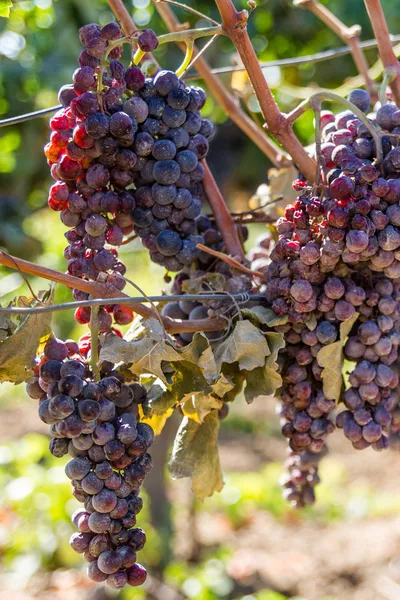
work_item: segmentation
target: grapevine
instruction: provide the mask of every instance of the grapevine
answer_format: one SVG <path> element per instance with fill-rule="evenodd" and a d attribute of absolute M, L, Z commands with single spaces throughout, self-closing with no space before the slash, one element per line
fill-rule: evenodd
<path fill-rule="evenodd" d="M 281 114 L 247 34 L 248 11 L 237 11 L 230 0 L 215 0 L 222 20 L 202 29 L 182 30 L 168 4 L 155 3 L 171 33 L 158 36 L 152 29 L 138 30 L 120 0 L 108 2 L 117 19 L 101 27 L 93 22 L 79 29 L 82 48 L 71 82 L 59 89 L 60 106 L 49 120 L 50 134 L 44 152 L 53 182 L 47 200 L 66 228 L 65 274 L 1 253 L 0 264 L 70 287 L 74 302 L 54 305 L 52 291 L 35 297 L 30 306 L 15 304 L 0 309 L 9 320 L 1 331 L 0 354 L 4 359 L 4 378 L 15 383 L 26 381 L 27 394 L 38 403 L 39 418 L 50 427 L 50 451 L 56 458 L 69 457 L 65 469 L 75 499 L 83 505 L 71 515 L 76 530 L 69 545 L 87 561 L 89 578 L 117 589 L 144 584 L 148 573 L 136 557 L 146 542 L 146 534 L 136 523 L 142 507 L 140 489 L 153 464 L 148 450 L 173 412 L 182 416 L 169 463 L 172 478 L 191 477 L 193 492 L 202 500 L 224 487 L 217 446 L 219 426 L 240 394 L 250 403 L 275 394 L 282 435 L 287 441 L 288 453 L 281 481 L 284 497 L 296 509 L 315 503 L 320 462 L 328 452 L 329 435 L 338 428 L 356 451 L 371 447 L 377 452 L 398 445 L 400 431 L 398 383 L 400 332 L 400 151 L 399 64 L 393 53 L 380 2 L 365 0 L 385 70 L 380 90 L 370 76 L 359 39 L 359 28 L 348 28 L 317 2 L 296 2 L 315 13 L 348 43 L 367 89 L 354 88 L 345 99 L 328 91 L 317 91 L 288 115 Z M 272 216 L 277 197 L 243 214 L 231 214 L 206 161 L 215 132 L 214 122 L 201 114 L 208 98 L 203 87 L 189 85 L 184 76 L 195 63 L 210 92 L 273 163 L 297 173 L 281 217 Z M 266 127 L 285 152 L 237 106 L 202 56 L 218 35 L 228 36 L 235 46 L 257 96 Z M 119 257 L 117 249 L 137 237 L 154 263 L 164 267 L 168 293 L 149 298 L 137 285 Z M 77 341 L 57 339 L 51 331 L 50 313 L 73 308 L 76 322 L 89 328 Z M 153 56 L 160 44 L 176 42 L 184 48 L 186 58 L 176 71 L 161 67 Z M 311 150 L 303 148 L 293 129 L 295 120 L 310 108 L 315 112 L 315 144 Z M 268 222 L 268 231 L 246 255 L 249 228 L 253 222 Z M 199 37 L 211 38 L 203 51 L 198 52 L 194 44 Z M 11 346 L 30 339 L 18 358 Z M 344 110 L 335 112 L 325 109 L 325 102 L 339 103 Z M 140 298 L 127 295 L 129 283 L 139 290 Z M 129 64 L 123 62 L 124 46 L 130 48 Z"/>

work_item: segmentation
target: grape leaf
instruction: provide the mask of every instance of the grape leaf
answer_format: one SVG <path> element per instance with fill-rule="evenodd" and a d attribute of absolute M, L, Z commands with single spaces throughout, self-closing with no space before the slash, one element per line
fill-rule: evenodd
<path fill-rule="evenodd" d="M 317 319 L 314 313 L 311 313 L 311 315 L 309 319 L 305 322 L 306 327 L 311 331 L 315 330 L 318 324 Z"/>
<path fill-rule="evenodd" d="M 211 385 L 214 393 L 221 398 L 234 388 L 234 383 L 231 377 L 227 377 L 222 373 L 220 377 L 213 383 Z"/>
<path fill-rule="evenodd" d="M 195 364 L 185 361 L 180 363 L 179 368 L 172 377 L 172 383 L 170 387 L 170 392 L 174 397 L 176 402 L 180 402 L 185 395 L 194 392 L 202 392 L 206 394 L 211 394 L 212 389 L 205 378 L 200 368 Z"/>
<path fill-rule="evenodd" d="M 179 352 L 183 359 L 187 361 L 195 364 L 202 370 L 207 381 L 209 382 L 213 381 L 218 374 L 213 352 L 208 339 L 204 333 L 195 333 L 192 342 L 179 350 Z"/>
<path fill-rule="evenodd" d="M 11 0 L 0 0 L 0 17 L 9 18 L 10 14 L 10 9 L 11 9 L 13 5 Z"/>
<path fill-rule="evenodd" d="M 182 413 L 186 416 L 200 424 L 204 421 L 205 417 L 214 409 L 218 409 L 222 408 L 223 402 L 220 400 L 210 395 L 199 392 L 194 392 L 189 394 L 184 395 L 181 401 Z"/>
<path fill-rule="evenodd" d="M 174 411 L 171 407 L 161 414 L 153 415 L 149 417 L 145 415 L 143 409 L 139 404 L 139 409 L 140 421 L 147 424 L 151 426 L 156 436 L 160 435 L 167 421 L 173 413 Z"/>
<path fill-rule="evenodd" d="M 183 418 L 174 442 L 169 468 L 173 479 L 192 477 L 192 490 L 198 498 L 203 499 L 222 489 L 223 483 L 217 445 L 220 424 L 217 411 L 214 410 L 206 416 L 203 423 L 199 424 L 187 417 Z"/>
<path fill-rule="evenodd" d="M 224 291 L 226 282 L 225 278 L 222 274 L 218 273 L 207 273 L 200 277 L 192 279 L 185 280 L 182 284 L 182 289 L 184 293 L 191 294 L 197 294 L 203 292 L 210 292 L 211 290 L 216 292 L 220 292 Z"/>
<path fill-rule="evenodd" d="M 149 418 L 155 415 L 162 415 L 175 404 L 175 399 L 171 395 L 164 385 L 155 384 L 148 390 L 146 398 L 142 405 L 144 415 Z"/>
<path fill-rule="evenodd" d="M 247 403 L 250 404 L 255 400 L 264 397 L 273 395 L 277 389 L 282 385 L 282 380 L 280 375 L 269 366 L 265 365 L 264 367 L 260 367 L 246 373 L 246 386 L 244 390 L 244 395 Z"/>
<path fill-rule="evenodd" d="M 28 315 L 21 322 L 12 335 L 0 343 L 0 382 L 10 382 L 16 384 L 22 383 L 32 375 L 30 371 L 34 365 L 34 361 L 38 347 L 46 341 L 51 336 L 51 326 L 52 312 L 47 313 L 36 313 Z M 40 306 L 53 304 L 53 289 L 49 292 L 41 293 L 39 297 L 42 301 Z M 32 299 L 29 305 L 32 306 Z M 33 306 L 37 305 L 36 301 Z"/>
<path fill-rule="evenodd" d="M 223 367 L 222 373 L 227 379 L 233 383 L 233 386 L 231 390 L 225 392 L 223 399 L 224 402 L 233 402 L 239 395 L 242 391 L 244 384 L 245 380 L 245 376 L 244 371 L 241 371 L 238 369 L 236 364 L 224 364 Z"/>
<path fill-rule="evenodd" d="M 272 332 L 267 332 L 265 335 L 270 351 L 270 355 L 267 357 L 267 361 L 270 365 L 276 369 L 278 368 L 278 364 L 276 363 L 278 356 L 280 350 L 285 348 L 285 344 L 284 337 L 282 333 Z"/>
<path fill-rule="evenodd" d="M 232 363 L 237 362 L 239 365 L 239 369 L 251 370 L 264 365 L 266 356 L 268 356 L 270 352 L 266 339 L 260 330 L 247 320 L 236 322 L 235 328 L 231 335 L 217 346 L 214 353 L 218 371 L 220 371 L 223 363 Z"/>
<path fill-rule="evenodd" d="M 157 340 L 147 337 L 129 342 L 114 335 L 110 335 L 105 338 L 100 354 L 100 362 L 108 361 L 113 362 L 117 362 L 132 363 L 131 369 L 133 373 L 139 375 L 145 373 L 151 373 L 155 375 L 163 382 L 167 383 L 165 375 L 162 369 L 162 361 L 171 362 L 183 360 L 176 350 L 164 338 Z"/>
<path fill-rule="evenodd" d="M 12 320 L 12 315 L 8 313 L 0 313 L 0 342 L 2 342 L 14 333 L 18 325 Z"/>
<path fill-rule="evenodd" d="M 258 323 L 262 325 L 266 325 L 269 327 L 273 327 L 286 324 L 288 320 L 288 316 L 286 315 L 278 316 L 272 309 L 261 306 L 254 306 L 256 307 L 242 309 L 242 315 L 252 320 L 252 322 L 254 318 Z"/>
<path fill-rule="evenodd" d="M 256 399 L 274 394 L 277 389 L 282 386 L 282 379 L 278 371 L 278 365 L 276 361 L 278 356 L 279 350 L 285 347 L 285 343 L 283 338 L 283 334 L 271 332 L 267 332 L 266 336 L 271 353 L 266 359 L 265 366 L 246 372 L 246 386 L 244 392 L 246 401 L 249 405 Z"/>
<path fill-rule="evenodd" d="M 356 313 L 351 317 L 340 324 L 340 340 L 321 348 L 317 355 L 317 361 L 319 365 L 323 370 L 321 374 L 323 382 L 323 392 L 328 399 L 339 401 L 343 385 L 343 378 L 342 374 L 344 357 L 343 353 L 343 349 L 346 339 L 358 317 L 360 313 Z"/>

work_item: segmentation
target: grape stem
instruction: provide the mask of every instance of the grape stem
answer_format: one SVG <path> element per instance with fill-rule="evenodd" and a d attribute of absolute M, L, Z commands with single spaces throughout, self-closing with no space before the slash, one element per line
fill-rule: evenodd
<path fill-rule="evenodd" d="M 282 145 L 292 158 L 299 169 L 309 182 L 313 183 L 316 178 L 316 161 L 309 156 L 294 133 L 291 124 L 281 112 L 273 96 L 249 37 L 246 26 L 248 14 L 245 10 L 237 12 L 231 0 L 215 0 L 221 16 L 224 30 L 235 46 L 245 67 L 257 97 L 266 125 L 271 133 Z"/>
<path fill-rule="evenodd" d="M 197 58 L 199 52 L 195 47 L 194 52 L 196 59 L 196 66 L 198 71 L 208 87 L 211 94 L 219 105 L 220 105 L 233 121 L 259 148 L 271 161 L 278 168 L 290 164 L 290 157 L 284 154 L 282 151 L 243 110 L 237 100 L 225 87 L 218 77 L 216 76 L 204 57 Z M 181 30 L 182 25 L 175 15 L 170 6 L 163 2 L 157 2 L 157 0 L 152 0 L 156 8 L 167 27 L 172 32 Z M 184 44 L 178 44 L 184 53 L 186 49 Z"/>
<path fill-rule="evenodd" d="M 390 86 L 396 103 L 400 108 L 400 64 L 394 53 L 391 42 L 389 31 L 380 1 L 381 0 L 364 0 L 365 4 L 378 46 L 380 57 L 385 68 L 392 70 L 395 74 L 395 78 L 391 81 Z"/>
<path fill-rule="evenodd" d="M 248 275 L 255 277 L 263 278 L 263 274 L 259 271 L 255 271 L 248 268 L 243 265 L 238 261 L 231 257 L 230 257 L 223 253 L 212 249 L 207 247 L 202 244 L 197 244 L 196 247 L 200 250 L 217 258 Z"/>
<path fill-rule="evenodd" d="M 396 72 L 391 69 L 384 69 L 384 72 L 380 88 L 379 95 L 379 101 L 381 105 L 385 104 L 387 100 L 387 95 L 386 93 L 388 84 L 396 77 Z"/>
<path fill-rule="evenodd" d="M 318 102 L 329 101 L 340 104 L 352 112 L 364 124 L 371 134 L 376 146 L 376 151 L 377 163 L 380 165 L 383 159 L 383 155 L 381 141 L 380 133 L 378 130 L 361 110 L 348 100 L 333 92 L 325 90 L 313 94 L 305 100 L 288 115 L 288 120 L 292 123 L 311 107 L 313 101 L 320 101 Z"/>
<path fill-rule="evenodd" d="M 358 71 L 363 78 L 366 88 L 370 94 L 374 102 L 378 99 L 374 83 L 370 77 L 368 71 L 368 64 L 364 54 L 360 45 L 360 39 L 361 29 L 360 25 L 354 24 L 351 28 L 346 25 L 325 6 L 316 0 L 293 0 L 294 6 L 308 10 L 320 19 L 324 23 L 339 37 L 349 46 L 353 59 Z"/>
<path fill-rule="evenodd" d="M 321 100 L 313 98 L 310 103 L 312 110 L 313 108 L 315 119 L 315 153 L 317 160 L 317 176 L 315 184 L 315 189 L 316 193 L 320 184 L 321 176 L 321 123 L 320 119 L 321 115 Z"/>
<path fill-rule="evenodd" d="M 113 286 L 96 282 L 91 282 L 38 265 L 13 256 L 8 256 L 0 250 L 0 264 L 15 270 L 40 277 L 58 283 L 60 283 L 71 289 L 77 289 L 89 294 L 95 298 L 108 298 L 113 299 L 121 296 L 127 299 L 127 305 L 138 314 L 146 318 L 158 318 L 154 311 L 140 303 L 130 301 L 129 296 L 123 294 Z M 163 322 L 166 330 L 170 333 L 218 331 L 225 328 L 226 320 L 222 318 L 205 319 L 189 321 L 181 321 L 172 319 L 168 317 L 163 317 Z"/>
<path fill-rule="evenodd" d="M 203 184 L 208 200 L 213 212 L 217 226 L 221 234 L 228 252 L 232 255 L 243 261 L 245 257 L 242 244 L 237 231 L 234 220 L 227 206 L 220 190 L 204 158 L 202 162 L 205 172 Z"/>
<path fill-rule="evenodd" d="M 98 366 L 99 354 L 99 342 L 98 338 L 99 330 L 99 322 L 98 318 L 99 310 L 99 305 L 94 305 L 91 309 L 90 327 L 91 339 L 91 356 L 90 360 L 93 376 L 96 382 L 100 380 L 100 371 Z"/>
<path fill-rule="evenodd" d="M 176 74 L 180 77 L 184 74 L 190 64 L 193 55 L 194 43 L 193 41 L 190 41 L 186 42 L 186 52 L 185 57 L 182 63 L 178 69 L 176 70 Z M 214 35 L 213 38 L 211 39 L 214 39 Z"/>

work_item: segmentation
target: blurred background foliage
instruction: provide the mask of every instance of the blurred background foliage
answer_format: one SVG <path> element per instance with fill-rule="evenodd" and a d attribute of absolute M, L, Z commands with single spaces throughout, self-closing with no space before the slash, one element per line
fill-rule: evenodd
<path fill-rule="evenodd" d="M 400 547 L 399 499 L 392 472 L 400 465 L 397 455 L 384 459 L 368 452 L 352 459 L 338 439 L 323 467 L 317 507 L 296 514 L 282 501 L 278 481 L 285 448 L 272 405 L 247 408 L 240 399 L 221 429 L 221 454 L 227 484 L 222 493 L 201 505 L 194 501 L 186 482 L 169 483 L 164 460 L 177 423 L 172 420 L 154 451 L 156 468 L 147 485 L 149 497 L 140 520 L 150 539 L 142 556 L 152 575 L 146 589 L 123 591 L 118 597 L 157 600 L 237 600 L 340 600 L 375 600 L 400 598 L 400 569 L 396 556 Z M 33 401 L 26 397 L 23 386 L 2 385 L 0 395 L 0 599 L 74 599 L 78 597 L 99 600 L 116 597 L 116 593 L 92 585 L 83 575 L 82 560 L 70 550 L 67 541 L 72 529 L 68 519 L 76 507 L 61 461 L 49 455 L 46 429 L 39 421 Z M 80 50 L 78 28 L 91 21 L 105 24 L 113 18 L 105 0 L 16 0 L 9 19 L 0 19 L 0 119 L 56 105 L 59 86 L 70 82 Z M 0 130 L 0 246 L 10 253 L 64 271 L 64 229 L 57 214 L 47 210 L 47 191 L 51 180 L 42 150 L 47 138 L 47 118 L 41 118 Z M 305 55 L 342 46 L 342 42 L 311 13 L 294 8 L 288 0 L 261 0 L 249 21 L 249 33 L 261 61 L 265 61 Z M 218 124 L 208 161 L 232 209 L 246 211 L 248 199 L 266 179 L 270 164 L 210 97 L 204 112 Z M 357 73 L 350 55 L 321 63 L 310 62 L 300 67 L 270 67 L 264 71 L 284 112 L 297 105 L 296 88 L 316 85 L 334 89 Z M 162 269 L 148 260 L 147 253 L 135 242 L 122 248 L 122 260 L 127 263 L 129 276 L 149 294 L 158 293 L 165 287 Z M 331 0 L 329 8 L 348 25 L 358 23 L 363 27 L 362 39 L 371 39 L 372 32 L 362 0 Z M 166 31 L 150 0 L 126 0 L 126 4 L 139 27 L 151 27 L 159 33 Z M 213 68 L 238 64 L 230 40 L 221 37 L 206 55 Z M 28 291 L 20 274 L 2 269 L 0 283 L 2 303 Z M 85 330 L 75 325 L 70 313 L 55 313 L 54 328 L 59 337 L 79 337 Z M 164 67 L 173 68 L 182 61 L 179 50 L 170 44 L 157 50 L 157 57 Z M 400 32 L 400 13 L 394 0 L 382 0 L 392 34 Z M 312 117 L 309 113 L 298 122 L 297 132 L 305 145 L 313 142 Z M 187 0 L 193 7 L 217 19 L 217 11 L 212 0 Z M 251 94 L 241 100 L 246 110 L 261 124 L 257 104 Z M 241 75 L 222 75 L 225 84 L 240 90 L 247 84 Z M 207 23 L 178 8 L 178 17 L 196 27 Z M 57 288 L 56 301 L 69 301 L 70 291 Z M 262 230 L 262 225 L 252 226 L 249 245 Z M 377 50 L 367 51 L 369 64 L 376 62 Z M 35 291 L 47 284 L 32 278 Z M 246 8 L 246 0 L 236 0 L 237 8 Z"/>

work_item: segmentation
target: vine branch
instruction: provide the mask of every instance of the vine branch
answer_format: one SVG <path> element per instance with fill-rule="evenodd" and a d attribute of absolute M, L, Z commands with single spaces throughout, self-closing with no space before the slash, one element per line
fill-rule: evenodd
<path fill-rule="evenodd" d="M 360 25 L 354 24 L 351 28 L 346 25 L 325 6 L 316 0 L 294 0 L 293 4 L 298 7 L 308 10 L 320 19 L 324 23 L 339 37 L 349 46 L 355 64 L 358 71 L 364 79 L 365 85 L 373 100 L 377 100 L 377 94 L 373 82 L 368 73 L 368 64 L 360 44 L 360 39 L 361 29 Z"/>
<path fill-rule="evenodd" d="M 390 85 L 396 103 L 400 108 L 400 64 L 394 53 L 387 24 L 380 1 L 381 0 L 364 0 L 365 4 L 378 46 L 379 52 L 383 65 L 386 69 L 394 71 L 396 75 Z"/>
<path fill-rule="evenodd" d="M 140 303 L 132 300 L 129 297 L 113 286 L 96 282 L 91 282 L 41 266 L 19 258 L 7 255 L 0 251 L 0 265 L 29 274 L 62 284 L 71 289 L 75 288 L 89 294 L 95 298 L 107 298 L 114 299 L 120 297 L 126 298 L 126 305 L 138 314 L 147 318 L 158 318 L 154 311 Z M 226 319 L 222 318 L 217 318 L 186 321 L 175 320 L 168 317 L 163 317 L 163 323 L 168 332 L 172 334 L 186 332 L 202 332 L 217 331 L 226 328 Z"/>
<path fill-rule="evenodd" d="M 228 256 L 223 253 L 207 247 L 202 244 L 197 244 L 197 248 L 202 251 L 219 259 L 228 264 L 234 268 L 252 277 L 256 277 L 263 278 L 263 274 L 259 271 L 255 271 L 248 268 L 233 258 Z"/>
<path fill-rule="evenodd" d="M 245 259 L 243 249 L 235 224 L 234 220 L 227 206 L 219 188 L 205 160 L 202 161 L 205 171 L 204 179 L 203 183 L 205 191 L 214 215 L 217 226 L 223 238 L 226 247 L 229 253 L 241 260 Z"/>
<path fill-rule="evenodd" d="M 282 151 L 243 110 L 235 97 L 227 90 L 223 84 L 213 72 L 213 71 L 203 56 L 196 59 L 196 68 L 207 85 L 211 94 L 232 120 L 259 148 L 271 161 L 277 167 L 283 166 L 290 161 L 290 157 L 284 155 Z M 153 0 L 156 8 L 170 32 L 181 31 L 182 25 L 175 15 L 170 6 L 164 2 Z M 186 49 L 184 44 L 180 44 L 180 47 L 184 53 Z M 199 51 L 194 47 L 194 56 L 197 57 Z"/>
<path fill-rule="evenodd" d="M 215 0 L 221 16 L 225 32 L 229 36 L 236 48 L 246 69 L 259 103 L 266 125 L 273 136 L 278 140 L 293 159 L 297 166 L 306 178 L 312 183 L 316 180 L 316 163 L 307 153 L 293 132 L 291 125 L 280 111 L 267 82 L 248 34 L 246 26 L 247 20 L 247 11 L 237 12 L 231 0 Z"/>

